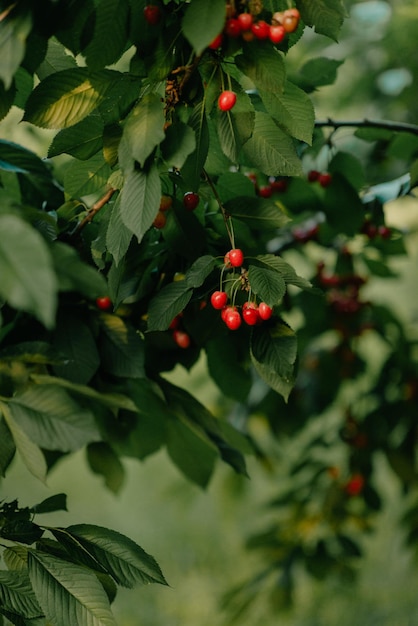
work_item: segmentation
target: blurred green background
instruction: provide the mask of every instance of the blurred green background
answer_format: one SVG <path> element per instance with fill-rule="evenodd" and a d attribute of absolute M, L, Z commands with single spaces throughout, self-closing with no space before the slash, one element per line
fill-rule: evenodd
<path fill-rule="evenodd" d="M 61 525 L 84 522 L 108 526 L 128 535 L 157 559 L 169 583 L 169 588 L 155 586 L 119 592 L 113 607 L 120 626 L 225 626 L 230 623 L 228 614 L 220 605 L 222 594 L 256 569 L 259 557 L 244 550 L 246 535 L 264 526 L 270 512 L 263 506 L 281 483 L 280 463 L 270 471 L 249 458 L 249 480 L 235 476 L 230 469 L 219 466 L 206 493 L 188 483 L 162 452 L 142 462 L 126 461 L 126 483 L 117 497 L 105 489 L 102 480 L 88 469 L 84 451 L 60 462 L 50 475 L 47 486 L 38 483 L 17 460 L 1 486 L 1 500 L 18 497 L 21 505 L 32 505 L 55 493 L 67 492 L 69 512 L 51 515 L 44 522 Z M 418 123 L 417 95 L 418 61 L 417 47 L 418 7 L 417 1 L 371 1 L 345 3 L 351 14 L 344 27 L 338 45 L 309 31 L 305 34 L 303 44 L 290 51 L 289 59 L 293 73 L 311 57 L 326 56 L 344 61 L 335 84 L 313 95 L 318 118 L 373 118 Z M 263 595 L 248 614 L 244 613 L 237 622 L 241 626 L 413 626 L 418 625 L 418 568 L 411 552 L 405 548 L 399 522 L 401 493 L 382 459 L 378 476 L 386 502 L 375 531 L 367 540 L 357 585 L 349 586 L 333 581 L 317 583 L 300 572 L 295 606 L 292 610 L 267 617 L 263 610 Z M 411 325 L 418 312 L 416 293 L 417 235 L 410 243 L 410 260 L 398 262 L 401 279 L 378 282 L 379 296 L 400 309 Z M 0 125 L 0 136 L 20 142 L 44 156 L 51 134 L 37 132 L 19 120 L 19 111 L 15 110 Z M 185 385 L 210 408 L 215 408 L 220 400 L 218 392 L 208 381 L 205 364 L 202 360 L 189 374 L 180 370 L 173 373 L 172 380 Z M 388 222 L 417 231 L 416 205 L 403 204 L 401 209 L 396 204 L 388 208 Z M 274 450 L 274 445 L 261 422 L 253 424 L 258 437 Z M 350 145 L 351 131 L 340 131 L 339 140 Z"/>

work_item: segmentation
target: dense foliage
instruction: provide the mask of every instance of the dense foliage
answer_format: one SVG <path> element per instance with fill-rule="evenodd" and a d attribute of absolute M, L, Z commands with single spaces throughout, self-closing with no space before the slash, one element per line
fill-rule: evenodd
<path fill-rule="evenodd" d="M 418 392 L 416 340 L 407 323 L 386 304 L 368 295 L 371 282 L 394 277 L 390 259 L 406 254 L 407 233 L 386 224 L 385 203 L 412 193 L 418 179 L 418 129 L 407 118 L 394 123 L 363 120 L 349 124 L 360 148 L 346 151 L 337 140 L 341 122 L 316 120 L 311 95 L 335 81 L 341 61 L 311 55 L 296 66 L 287 60 L 307 31 L 337 41 L 347 11 L 340 0 L 265 1 L 169 0 L 148 4 L 141 0 L 46 0 L 35 2 L 0 2 L 0 115 L 5 118 L 12 106 L 19 107 L 26 122 L 55 132 L 45 157 L 0 138 L 0 470 L 5 475 L 17 453 L 30 472 L 42 481 L 61 456 L 85 447 L 91 470 L 103 475 L 108 488 L 117 493 L 123 482 L 123 457 L 143 459 L 165 446 L 170 459 L 191 482 L 207 487 L 219 459 L 246 476 L 246 454 L 269 460 L 250 430 L 252 415 L 264 415 L 273 436 L 287 443 L 287 476 L 271 506 L 278 513 L 274 524 L 249 539 L 249 547 L 263 550 L 265 568 L 228 595 L 238 615 L 262 584 L 276 603 L 285 604 L 292 598 L 294 566 L 302 563 L 313 576 L 352 575 L 352 562 L 361 555 L 361 533 L 369 529 L 381 501 L 374 479 L 375 455 L 384 455 L 407 493 L 416 490 L 416 403 Z M 157 564 L 143 549 L 115 531 L 82 523 L 65 528 L 43 526 L 36 516 L 67 507 L 62 493 L 31 507 L 3 501 L 0 506 L 0 531 L 5 569 L 0 571 L 0 613 L 13 624 L 65 624 L 114 623 L 109 605 L 118 585 L 166 581 Z M 189 369 L 204 356 L 210 375 L 233 410 L 214 415 L 187 390 L 171 383 L 163 375 L 179 365 Z M 417 538 L 418 500 L 407 517 L 411 542 Z"/>

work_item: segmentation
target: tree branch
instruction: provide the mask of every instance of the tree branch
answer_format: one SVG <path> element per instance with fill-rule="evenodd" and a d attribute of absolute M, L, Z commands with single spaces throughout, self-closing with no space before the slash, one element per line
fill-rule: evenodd
<path fill-rule="evenodd" d="M 368 128 L 375 128 L 399 132 L 404 132 L 416 135 L 418 135 L 418 126 L 412 124 L 388 121 L 370 120 L 366 119 L 360 120 L 334 120 L 330 118 L 326 120 L 315 120 L 315 127 L 331 127 L 335 129 L 343 127 Z"/>
<path fill-rule="evenodd" d="M 97 200 L 88 211 L 85 217 L 79 223 L 76 228 L 73 232 L 73 236 L 77 236 L 81 232 L 85 226 L 93 220 L 95 216 L 110 200 L 114 194 L 118 189 L 111 187 L 107 191 L 98 201 Z"/>

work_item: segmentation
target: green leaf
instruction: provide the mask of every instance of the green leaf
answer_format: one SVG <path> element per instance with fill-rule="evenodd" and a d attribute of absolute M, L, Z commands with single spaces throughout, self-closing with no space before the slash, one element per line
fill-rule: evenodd
<path fill-rule="evenodd" d="M 230 200 L 225 203 L 225 208 L 228 214 L 248 224 L 252 229 L 261 230 L 273 228 L 280 228 L 290 221 L 282 204 L 272 199 L 265 199 L 257 197 L 238 196 Z"/>
<path fill-rule="evenodd" d="M 141 171 L 132 171 L 127 176 L 121 194 L 120 212 L 121 218 L 126 227 L 136 236 L 140 243 L 144 235 L 151 226 L 159 208 L 161 196 L 161 184 L 158 169 L 153 165 L 148 173 Z"/>
<path fill-rule="evenodd" d="M 127 44 L 126 33 L 128 25 L 129 5 L 125 0 L 103 0 L 96 6 L 94 30 L 92 39 L 84 51 L 86 58 L 87 65 L 93 69 L 100 69 L 117 61 L 124 51 Z"/>
<path fill-rule="evenodd" d="M 127 119 L 124 129 L 124 136 L 130 155 L 138 162 L 141 167 L 144 167 L 146 161 L 153 151 L 165 138 L 164 126 L 165 122 L 164 109 L 164 103 L 161 98 L 157 93 L 149 93 L 144 96 L 133 110 Z"/>
<path fill-rule="evenodd" d="M 258 297 L 267 304 L 272 307 L 280 303 L 286 291 L 286 283 L 282 276 L 274 270 L 261 268 L 250 264 L 248 276 L 252 291 L 257 294 Z"/>
<path fill-rule="evenodd" d="M 261 267 L 275 271 L 279 273 L 287 284 L 291 284 L 305 290 L 313 290 L 312 284 L 306 279 L 298 275 L 292 266 L 280 257 L 272 254 L 268 254 L 264 255 L 259 255 L 252 261 Z"/>
<path fill-rule="evenodd" d="M 252 332 L 250 353 L 252 362 L 256 370 L 263 380 L 277 392 L 283 396 L 286 402 L 295 382 L 295 366 L 297 354 L 297 340 L 294 332 L 284 321 L 275 319 L 274 324 L 265 324 L 259 327 L 254 328 Z"/>
<path fill-rule="evenodd" d="M 42 128 L 57 129 L 67 128 L 77 123 L 94 111 L 105 98 L 109 90 L 120 80 L 120 73 L 112 70 L 102 70 L 90 73 L 87 68 L 78 67 L 73 69 L 66 69 L 46 77 L 32 92 L 26 104 L 24 120 Z"/>
<path fill-rule="evenodd" d="M 21 63 L 24 57 L 26 49 L 26 40 L 32 28 L 32 16 L 30 11 L 24 7 L 15 9 L 15 4 L 10 3 L 9 7 L 2 14 L 2 18 L 0 22 L 0 80 L 2 80 L 7 91 L 12 84 L 13 78 Z"/>
<path fill-rule="evenodd" d="M 87 447 L 87 459 L 90 469 L 95 473 L 104 477 L 106 487 L 115 494 L 119 493 L 124 481 L 125 475 L 123 466 L 119 458 L 111 447 L 105 442 L 90 443 Z"/>
<path fill-rule="evenodd" d="M 111 171 L 109 164 L 105 161 L 102 152 L 96 154 L 84 161 L 72 160 L 66 167 L 64 173 L 64 185 L 67 194 L 74 198 L 81 198 L 88 195 L 103 191 L 107 184 Z"/>
<path fill-rule="evenodd" d="M 339 33 L 345 17 L 347 16 L 346 10 L 342 0 L 317 0 L 313 2 L 310 0 L 300 0 L 298 7 L 300 11 L 303 22 L 308 26 L 314 27 L 316 32 L 327 36 L 337 41 Z"/>
<path fill-rule="evenodd" d="M 123 223 L 120 206 L 121 202 L 121 196 L 120 193 L 112 207 L 111 214 L 106 233 L 106 245 L 109 253 L 113 256 L 115 264 L 118 265 L 125 255 L 128 249 L 133 236 L 132 231 Z"/>
<path fill-rule="evenodd" d="M 10 410 L 16 422 L 25 432 L 35 444 L 49 450 L 74 451 L 84 446 L 87 442 L 100 440 L 101 437 L 92 413 L 82 408 L 62 389 L 56 386 L 36 386 L 30 387 L 21 394 L 16 394 L 9 402 Z"/>
<path fill-rule="evenodd" d="M 223 394 L 240 402 L 245 402 L 252 386 L 252 378 L 249 370 L 243 367 L 241 356 L 238 347 L 229 334 L 215 339 L 211 339 L 205 346 L 206 350 L 209 374 Z"/>
<path fill-rule="evenodd" d="M 67 511 L 67 497 L 65 493 L 61 493 L 49 497 L 44 500 L 38 504 L 31 507 L 31 511 L 36 514 L 40 514 L 53 512 L 58 511 Z"/>
<path fill-rule="evenodd" d="M 4 478 L 5 473 L 11 462 L 14 456 L 16 448 L 14 442 L 12 435 L 4 419 L 0 416 L 0 473 Z"/>
<path fill-rule="evenodd" d="M 36 74 L 41 81 L 51 74 L 53 74 L 60 71 L 77 67 L 77 63 L 74 57 L 67 53 L 65 46 L 54 38 L 48 40 L 48 46 L 46 55 L 44 59 L 37 69 Z"/>
<path fill-rule="evenodd" d="M 63 362 L 59 363 L 54 366 L 54 371 L 57 375 L 68 379 L 73 382 L 85 384 L 89 382 L 98 369 L 100 364 L 100 359 L 96 345 L 95 339 L 91 330 L 84 320 L 82 315 L 78 315 L 76 311 L 60 311 L 57 321 L 53 342 L 56 349 L 62 354 Z"/>
<path fill-rule="evenodd" d="M 178 419 L 167 420 L 166 426 L 167 438 L 166 444 L 168 453 L 171 459 L 187 478 L 202 487 L 206 487 L 213 473 L 215 462 L 219 455 L 216 447 L 201 428 L 195 424 L 190 422 L 185 416 L 181 415 Z"/>
<path fill-rule="evenodd" d="M 63 153 L 66 153 L 80 160 L 86 160 L 90 158 L 102 148 L 103 142 L 103 133 L 104 127 L 102 119 L 97 113 L 92 113 L 84 119 L 79 122 L 68 129 L 64 129 L 57 133 L 53 139 L 48 151 L 48 157 L 53 157 Z"/>
<path fill-rule="evenodd" d="M 54 385 L 59 386 L 72 392 L 93 400 L 98 402 L 112 409 L 117 409 L 121 408 L 134 412 L 138 411 L 138 409 L 132 400 L 125 395 L 118 393 L 108 393 L 100 391 L 100 392 L 89 386 L 76 384 L 64 379 L 53 376 L 38 374 L 31 374 L 31 380 L 38 385 Z"/>
<path fill-rule="evenodd" d="M 366 178 L 361 162 L 356 157 L 349 153 L 346 153 L 342 151 L 339 151 L 331 160 L 328 167 L 328 171 L 333 174 L 338 172 L 347 179 L 354 188 L 360 190 L 366 185 Z"/>
<path fill-rule="evenodd" d="M 38 157 L 35 153 L 17 144 L 4 140 L 0 140 L 0 169 L 11 172 L 24 174 L 40 180 L 47 184 L 52 185 L 52 180 L 51 171 L 44 161 Z"/>
<path fill-rule="evenodd" d="M 37 599 L 42 608 L 47 620 L 56 626 L 67 626 L 71 624 L 89 624 L 89 626 L 116 626 L 110 607 L 107 595 L 95 574 L 86 568 L 45 553 L 38 551 L 30 551 L 28 561 L 30 579 Z"/>
<path fill-rule="evenodd" d="M 31 313 L 37 317 L 46 327 L 51 328 L 54 323 L 57 300 L 56 295 L 57 288 L 56 279 L 52 266 L 52 260 L 46 243 L 38 232 L 17 216 L 5 214 L 0 216 L 0 230 L 4 235 L 0 241 L 0 296 L 9 302 L 11 306 Z"/>
<path fill-rule="evenodd" d="M 7 91 L 4 86 L 0 81 L 0 120 L 6 117 L 12 106 L 14 102 L 16 94 L 16 89 L 13 84 Z"/>
<path fill-rule="evenodd" d="M 169 126 L 166 131 L 164 140 L 161 144 L 162 157 L 169 167 L 173 167 L 178 169 L 182 168 L 188 156 L 196 150 L 196 140 L 194 131 L 190 126 L 182 122 L 176 122 Z"/>
<path fill-rule="evenodd" d="M 333 173 L 332 184 L 327 187 L 324 196 L 323 208 L 330 226 L 340 233 L 343 233 L 349 236 L 353 236 L 359 232 L 364 221 L 364 206 L 355 189 L 350 183 L 347 178 L 338 172 Z"/>
<path fill-rule="evenodd" d="M 295 146 L 291 138 L 278 128 L 274 122 L 268 114 L 257 111 L 256 113 L 254 131 L 252 137 L 244 144 L 243 151 L 248 162 L 267 175 L 299 176 L 302 172 L 301 164 L 296 152 Z"/>
<path fill-rule="evenodd" d="M 115 580 L 117 584 L 130 588 L 138 584 L 160 583 L 166 586 L 167 583 L 155 559 L 129 538 L 113 530 L 90 524 L 79 524 L 70 526 L 62 530 L 68 533 L 78 541 Z"/>
<path fill-rule="evenodd" d="M 27 566 L 28 548 L 20 545 L 15 545 L 7 548 L 3 551 L 3 559 L 7 569 L 12 570 L 27 571 Z"/>
<path fill-rule="evenodd" d="M 223 203 L 225 203 L 240 196 L 245 197 L 245 199 L 255 197 L 255 188 L 253 182 L 246 176 L 238 172 L 224 172 L 219 177 L 217 181 L 216 188 Z"/>
<path fill-rule="evenodd" d="M 28 575 L 24 570 L 18 571 L 4 571 L 0 570 L 0 604 L 7 610 L 20 615 L 26 618 L 34 618 L 42 615 L 42 611 L 38 603 L 30 583 Z"/>
<path fill-rule="evenodd" d="M 191 127 L 195 134 L 196 144 L 196 150 L 189 155 L 181 170 L 182 176 L 190 190 L 194 190 L 199 188 L 202 171 L 208 155 L 209 149 L 209 132 L 206 116 L 203 102 L 195 106 L 187 124 Z"/>
<path fill-rule="evenodd" d="M 251 137 L 254 127 L 255 113 L 250 99 L 248 95 L 242 92 L 238 92 L 235 106 L 229 111 L 224 112 L 217 108 L 215 110 L 217 129 L 220 146 L 225 155 L 233 162 L 237 162 L 242 147 L 247 140 Z"/>
<path fill-rule="evenodd" d="M 204 227 L 194 212 L 185 211 L 182 206 L 179 210 L 175 205 L 173 209 L 168 212 L 166 225 L 164 226 L 163 233 L 164 239 L 170 249 L 185 258 L 192 260 L 204 253 L 206 245 L 206 232 Z"/>
<path fill-rule="evenodd" d="M 162 288 L 158 294 L 151 300 L 148 311 L 148 331 L 162 331 L 167 329 L 174 318 L 183 310 L 190 300 L 193 293 L 192 289 L 186 280 L 171 283 Z"/>
<path fill-rule="evenodd" d="M 225 7 L 224 0 L 193 0 L 187 8 L 182 23 L 182 27 L 184 35 L 194 49 L 197 55 L 200 55 L 203 51 L 223 29 L 225 20 Z"/>
<path fill-rule="evenodd" d="M 267 111 L 275 120 L 279 126 L 288 134 L 310 145 L 312 144 L 312 140 L 315 116 L 312 102 L 303 90 L 287 80 L 284 92 L 280 94 L 276 94 L 268 91 L 260 90 L 259 93 Z"/>
<path fill-rule="evenodd" d="M 6 423 L 13 437 L 16 448 L 23 462 L 32 475 L 45 483 L 46 480 L 47 466 L 44 456 L 38 446 L 30 440 L 30 439 L 13 418 L 12 413 L 8 405 L 0 402 L 0 410 L 3 414 Z"/>
<path fill-rule="evenodd" d="M 107 293 L 107 285 L 105 280 L 98 270 L 88 265 L 81 260 L 76 250 L 68 245 L 61 242 L 55 242 L 51 249 L 56 273 L 58 278 L 60 291 L 74 291 L 79 293 L 90 299 L 94 299 Z"/>
<path fill-rule="evenodd" d="M 192 265 L 186 273 L 185 280 L 188 286 L 192 288 L 196 288 L 200 287 L 212 271 L 215 266 L 216 261 L 215 258 L 209 255 L 205 255 L 197 259 Z"/>
<path fill-rule="evenodd" d="M 102 313 L 99 317 L 101 328 L 103 332 L 100 345 L 100 351 L 102 358 L 102 365 L 107 371 L 116 376 L 134 378 L 140 378 L 144 376 L 144 348 L 143 341 L 133 327 L 116 315 Z"/>
<path fill-rule="evenodd" d="M 306 89 L 308 86 L 312 89 L 322 86 L 333 84 L 337 77 L 337 69 L 345 62 L 342 61 L 325 57 L 319 57 L 317 58 L 309 59 L 302 67 L 300 71 L 300 78 L 302 82 L 302 86 Z"/>
<path fill-rule="evenodd" d="M 256 46 L 245 46 L 244 54 L 236 56 L 236 65 L 252 82 L 257 89 L 273 93 L 278 95 L 283 92 L 286 75 L 285 66 L 283 58 L 276 48 L 267 43 L 258 41 Z"/>

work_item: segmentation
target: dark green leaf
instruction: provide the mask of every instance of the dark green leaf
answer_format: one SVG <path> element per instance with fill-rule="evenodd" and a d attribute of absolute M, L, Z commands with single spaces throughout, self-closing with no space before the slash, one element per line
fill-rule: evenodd
<path fill-rule="evenodd" d="M 203 51 L 223 29 L 225 17 L 225 6 L 223 0 L 194 0 L 187 8 L 182 24 L 184 34 L 194 49 L 197 55 L 200 55 Z"/>
<path fill-rule="evenodd" d="M 3 81 L 6 90 L 10 88 L 14 75 L 18 69 L 20 64 L 24 58 L 26 46 L 26 40 L 32 28 L 32 13 L 25 7 L 18 7 L 15 11 L 15 5 L 10 3 L 2 15 L 0 30 L 0 56 L 1 60 L 0 67 L 0 80 Z"/>
<path fill-rule="evenodd" d="M 252 291 L 263 301 L 267 304 L 272 307 L 280 303 L 286 291 L 286 284 L 284 278 L 277 272 L 271 269 L 266 269 L 250 264 L 248 276 Z"/>
<path fill-rule="evenodd" d="M 162 331 L 167 329 L 174 318 L 183 310 L 190 300 L 193 292 L 192 289 L 186 280 L 182 280 L 168 284 L 151 300 L 148 312 L 148 331 Z"/>
<path fill-rule="evenodd" d="M 86 160 L 90 158 L 101 149 L 103 142 L 102 138 L 104 125 L 101 117 L 97 113 L 93 113 L 68 129 L 64 129 L 56 134 L 48 150 L 48 156 L 53 157 L 63 153 L 66 153 L 82 160 Z"/>
<path fill-rule="evenodd" d="M 325 57 L 319 57 L 317 58 L 309 59 L 302 67 L 300 71 L 300 77 L 302 81 L 302 85 L 305 89 L 308 86 L 314 89 L 321 86 L 329 85 L 335 82 L 337 75 L 337 69 L 345 62 Z"/>
<path fill-rule="evenodd" d="M 144 376 L 144 348 L 143 341 L 140 336 L 131 325 L 118 316 L 102 313 L 99 319 L 103 333 L 100 345 L 100 350 L 102 358 L 102 365 L 106 370 L 116 376 L 135 378 L 140 378 Z"/>
<path fill-rule="evenodd" d="M 86 524 L 68 526 L 65 530 L 79 542 L 115 580 L 119 584 L 131 588 L 137 584 L 159 583 L 166 585 L 165 579 L 155 559 L 129 538 L 115 531 L 98 526 Z"/>
<path fill-rule="evenodd" d="M 0 473 L 4 478 L 5 473 L 11 462 L 14 456 L 16 448 L 14 442 L 12 435 L 4 419 L 0 416 Z"/>
<path fill-rule="evenodd" d="M 316 0 L 313 2 L 310 0 L 300 0 L 299 7 L 303 21 L 306 25 L 314 27 L 316 32 L 327 36 L 337 41 L 342 24 L 347 14 L 342 0 L 335 0 L 331 2 L 328 0 Z"/>
<path fill-rule="evenodd" d="M 107 293 L 107 285 L 105 280 L 98 270 L 84 263 L 74 249 L 68 245 L 58 242 L 51 248 L 55 268 L 58 278 L 60 291 L 73 291 L 78 292 L 90 299 L 94 299 Z"/>
<path fill-rule="evenodd" d="M 144 96 L 133 110 L 126 121 L 124 129 L 124 137 L 129 153 L 140 166 L 144 167 L 146 161 L 152 152 L 165 138 L 164 126 L 165 122 L 164 111 L 164 104 L 160 96 L 156 93 L 149 93 Z"/>
<path fill-rule="evenodd" d="M 162 155 L 164 160 L 169 167 L 173 167 L 178 169 L 182 168 L 188 156 L 196 150 L 196 140 L 194 130 L 188 125 L 181 122 L 176 122 L 169 126 L 166 131 L 164 140 L 161 145 Z"/>
<path fill-rule="evenodd" d="M 58 315 L 57 323 L 54 335 L 54 345 L 61 354 L 64 361 L 54 366 L 54 372 L 58 375 L 69 379 L 70 381 L 78 383 L 88 383 L 96 372 L 100 364 L 100 359 L 93 334 L 90 328 L 86 323 L 81 315 L 77 315 L 75 311 L 68 312 L 63 311 Z"/>
<path fill-rule="evenodd" d="M 125 475 L 123 466 L 119 458 L 111 447 L 105 442 L 90 443 L 87 447 L 87 458 L 90 469 L 95 473 L 104 477 L 106 487 L 115 494 L 119 492 L 123 484 Z"/>
<path fill-rule="evenodd" d="M 251 359 L 256 370 L 264 381 L 287 400 L 295 382 L 295 366 L 297 354 L 297 341 L 295 333 L 286 323 L 279 319 L 275 319 L 274 324 L 261 326 L 253 329 L 251 340 Z"/>
<path fill-rule="evenodd" d="M 205 255 L 205 256 L 198 258 L 192 265 L 186 273 L 185 280 L 188 286 L 192 288 L 196 288 L 200 287 L 212 271 L 215 265 L 215 258 L 209 255 Z"/>
<path fill-rule="evenodd" d="M 126 32 L 128 23 L 129 5 L 125 0 L 102 0 L 96 7 L 93 37 L 84 52 L 88 66 L 94 69 L 101 69 L 116 62 L 123 52 L 127 44 L 126 37 Z"/>
<path fill-rule="evenodd" d="M 65 493 L 61 493 L 49 497 L 44 500 L 38 504 L 31 507 L 31 511 L 36 514 L 40 514 L 53 512 L 58 511 L 67 511 L 67 497 Z"/>
<path fill-rule="evenodd" d="M 225 208 L 228 214 L 248 224 L 252 228 L 259 230 L 274 228 L 280 228 L 286 224 L 290 219 L 286 213 L 282 204 L 276 200 L 257 197 L 238 196 L 229 200 L 225 204 Z"/>

